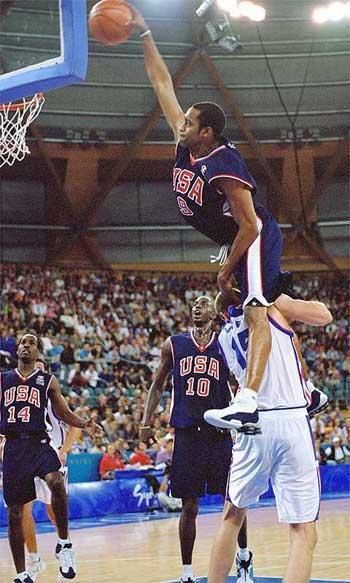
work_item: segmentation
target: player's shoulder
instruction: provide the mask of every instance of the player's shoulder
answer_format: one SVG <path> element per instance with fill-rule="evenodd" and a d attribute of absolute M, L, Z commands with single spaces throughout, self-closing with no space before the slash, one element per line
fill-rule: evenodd
<path fill-rule="evenodd" d="M 180 341 L 189 340 L 190 338 L 190 334 L 188 333 L 179 333 L 171 336 L 170 335 L 170 339 L 173 343 L 174 340 L 175 342 Z"/>

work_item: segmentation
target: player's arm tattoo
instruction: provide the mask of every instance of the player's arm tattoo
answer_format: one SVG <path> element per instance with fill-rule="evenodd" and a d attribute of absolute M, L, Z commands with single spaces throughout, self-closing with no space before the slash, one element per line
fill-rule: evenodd
<path fill-rule="evenodd" d="M 142 426 L 148 426 L 151 418 L 159 403 L 165 387 L 165 382 L 173 366 L 173 358 L 172 353 L 171 340 L 168 338 L 163 345 L 161 353 L 161 361 L 155 375 L 154 381 L 153 381 L 147 396 L 142 421 Z"/>
<path fill-rule="evenodd" d="M 51 401 L 54 410 L 57 415 L 68 425 L 82 429 L 86 429 L 86 421 L 81 418 L 72 412 L 69 408 L 64 398 L 63 399 L 59 383 L 54 376 L 49 387 L 48 396 Z"/>

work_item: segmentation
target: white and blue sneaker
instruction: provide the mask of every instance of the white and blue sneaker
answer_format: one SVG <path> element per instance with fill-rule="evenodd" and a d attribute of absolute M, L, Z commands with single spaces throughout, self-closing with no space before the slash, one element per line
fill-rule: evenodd
<path fill-rule="evenodd" d="M 249 552 L 249 558 L 246 562 L 240 558 L 238 554 L 236 556 L 236 560 L 237 576 L 236 583 L 254 583 L 253 562 L 253 556 L 251 552 Z"/>
<path fill-rule="evenodd" d="M 261 433 L 257 404 L 256 393 L 250 389 L 245 388 L 239 391 L 233 403 L 229 406 L 223 409 L 212 409 L 205 412 L 204 417 L 205 421 L 210 424 L 223 429 L 235 430 L 239 432 L 252 435 Z"/>
<path fill-rule="evenodd" d="M 27 568 L 27 572 L 30 578 L 35 582 L 37 578 L 38 575 L 46 569 L 46 565 L 44 561 L 39 557 L 39 559 L 37 560 L 29 560 L 28 563 Z"/>
<path fill-rule="evenodd" d="M 59 543 L 57 543 L 55 553 L 56 557 L 59 561 L 60 565 L 59 569 L 60 573 L 58 581 L 63 581 L 69 579 L 74 579 L 76 575 L 77 570 L 75 556 L 71 543 L 68 543 L 63 546 Z"/>

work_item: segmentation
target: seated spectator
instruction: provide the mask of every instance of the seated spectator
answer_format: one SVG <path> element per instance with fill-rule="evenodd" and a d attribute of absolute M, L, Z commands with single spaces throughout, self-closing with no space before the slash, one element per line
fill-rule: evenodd
<path fill-rule="evenodd" d="M 146 454 L 147 445 L 143 442 L 139 441 L 137 445 L 134 448 L 134 453 L 132 453 L 130 457 L 129 462 L 132 466 L 138 464 L 142 466 L 147 466 L 152 465 L 152 461 L 149 455 Z"/>
<path fill-rule="evenodd" d="M 165 439 L 163 439 L 161 448 L 157 455 L 156 460 L 156 465 L 163 463 L 171 462 L 172 461 L 173 451 L 174 441 L 172 437 Z"/>
<path fill-rule="evenodd" d="M 327 457 L 327 464 L 331 465 L 338 464 L 342 464 L 346 462 L 346 458 L 350 456 L 350 451 L 346 445 L 342 445 L 339 437 L 335 436 L 332 441 L 332 444 L 325 448 L 325 453 Z"/>
<path fill-rule="evenodd" d="M 95 363 L 90 362 L 86 370 L 82 372 L 83 377 L 86 379 L 88 385 L 93 388 L 96 388 L 98 380 L 98 373 L 95 367 Z"/>
<path fill-rule="evenodd" d="M 96 436 L 94 439 L 94 444 L 91 448 L 89 452 L 90 453 L 105 453 L 107 450 L 107 448 L 104 442 L 104 438 L 99 436 Z"/>
<path fill-rule="evenodd" d="M 99 468 L 99 472 L 102 480 L 109 480 L 114 478 L 114 472 L 117 470 L 121 470 L 125 469 L 125 465 L 121 458 L 117 455 L 115 445 L 110 443 L 107 448 L 107 452 L 103 456 L 100 461 Z"/>
<path fill-rule="evenodd" d="M 119 428 L 120 427 L 118 421 L 115 419 L 112 408 L 107 407 L 105 411 L 105 419 L 101 423 L 107 437 L 110 442 L 114 441 L 117 439 Z"/>

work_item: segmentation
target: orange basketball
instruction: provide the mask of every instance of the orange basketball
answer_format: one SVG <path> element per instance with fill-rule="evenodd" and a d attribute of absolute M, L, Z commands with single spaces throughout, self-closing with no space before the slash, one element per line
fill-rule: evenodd
<path fill-rule="evenodd" d="M 92 36 L 99 42 L 109 45 L 118 45 L 128 39 L 132 29 L 133 12 L 131 7 L 123 0 L 102 0 L 94 5 L 89 15 L 89 29 Z"/>

